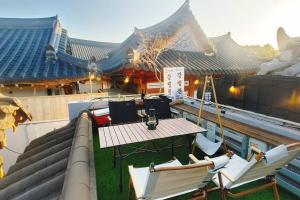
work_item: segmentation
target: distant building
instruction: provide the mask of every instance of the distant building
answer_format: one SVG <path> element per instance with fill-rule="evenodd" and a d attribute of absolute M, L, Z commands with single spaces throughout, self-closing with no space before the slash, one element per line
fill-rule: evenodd
<path fill-rule="evenodd" d="M 159 88 L 147 85 L 151 83 L 158 83 L 157 71 L 162 72 L 164 67 L 185 67 L 188 94 L 192 95 L 198 85 L 193 85 L 194 81 L 208 74 L 212 74 L 216 76 L 233 75 L 247 75 L 256 73 L 260 62 L 253 58 L 249 57 L 246 50 L 233 41 L 229 34 L 209 39 L 198 24 L 191 11 L 188 0 L 174 14 L 159 23 L 149 27 L 141 29 L 135 28 L 134 32 L 122 43 L 107 43 L 70 38 L 66 29 L 63 28 L 57 16 L 53 17 L 32 19 L 0 18 L 0 91 L 7 95 L 22 96 L 64 94 L 70 94 L 90 91 L 79 91 L 91 83 L 98 86 L 93 89 L 99 90 L 112 87 L 119 87 L 137 92 L 157 92 Z M 133 56 L 140 55 L 145 51 L 145 42 L 154 41 L 160 38 L 168 40 L 162 48 L 164 49 L 155 61 L 156 65 L 156 71 L 144 63 L 136 65 L 133 61 Z M 87 85 L 80 85 L 85 82 Z M 126 84 L 123 83 L 126 78 Z"/>

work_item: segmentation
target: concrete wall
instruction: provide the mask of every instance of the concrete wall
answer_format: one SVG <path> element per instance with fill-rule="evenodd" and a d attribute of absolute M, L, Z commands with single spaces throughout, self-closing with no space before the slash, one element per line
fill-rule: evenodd
<path fill-rule="evenodd" d="M 15 133 L 13 133 L 12 129 L 10 129 L 6 131 L 7 141 L 7 147 L 8 149 L 5 149 L 0 150 L 0 155 L 2 155 L 4 159 L 4 169 L 6 173 L 8 169 L 8 168 L 15 163 L 17 158 L 19 155 L 18 153 L 22 153 L 27 145 L 33 140 L 44 135 L 49 132 L 64 126 L 70 121 L 68 120 L 54 120 L 50 121 L 46 121 L 32 122 L 20 124 L 17 129 Z M 17 152 L 19 152 L 17 153 L 7 150 L 10 149 Z"/>
<path fill-rule="evenodd" d="M 100 97 L 107 96 L 107 93 L 95 93 L 91 94 L 82 94 L 68 95 L 46 96 L 39 96 L 21 97 L 19 98 L 20 100 L 23 104 L 25 108 L 27 108 L 28 112 L 32 114 L 33 121 L 51 120 L 64 119 L 68 119 L 69 114 L 68 107 L 68 103 L 72 101 L 90 100 L 96 97 Z"/>

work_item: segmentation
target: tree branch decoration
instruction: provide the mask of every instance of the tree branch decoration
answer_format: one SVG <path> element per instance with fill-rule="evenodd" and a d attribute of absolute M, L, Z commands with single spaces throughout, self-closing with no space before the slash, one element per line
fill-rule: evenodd
<path fill-rule="evenodd" d="M 161 34 L 157 36 L 151 37 L 147 37 L 145 33 L 141 32 L 138 32 L 139 35 L 141 39 L 141 41 L 139 49 L 133 52 L 134 56 L 133 57 L 133 63 L 137 65 L 141 65 L 145 66 L 154 71 L 156 78 L 160 83 L 161 81 L 161 73 L 162 73 L 158 66 L 158 59 L 160 55 L 161 54 L 168 49 L 168 48 L 174 41 L 174 37 L 170 36 L 164 36 Z M 158 76 L 157 72 L 158 74 L 159 72 L 159 78 Z"/>

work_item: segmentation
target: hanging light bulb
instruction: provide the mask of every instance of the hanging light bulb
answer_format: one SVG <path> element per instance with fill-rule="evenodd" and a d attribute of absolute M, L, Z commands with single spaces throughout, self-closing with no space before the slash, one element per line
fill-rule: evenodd
<path fill-rule="evenodd" d="M 198 85 L 200 82 L 197 78 L 194 82 L 195 85 Z"/>
<path fill-rule="evenodd" d="M 236 91 L 236 87 L 232 85 L 229 89 L 230 92 L 233 93 Z"/>
<path fill-rule="evenodd" d="M 237 83 L 236 79 L 234 79 L 230 88 L 229 87 L 229 92 L 232 94 L 236 94 L 238 89 L 237 88 Z"/>
<path fill-rule="evenodd" d="M 93 74 L 91 74 L 90 77 L 91 80 L 94 80 L 95 79 L 95 75 Z"/>
<path fill-rule="evenodd" d="M 129 81 L 129 77 L 128 76 L 124 79 L 124 83 L 126 83 L 126 85 Z"/>

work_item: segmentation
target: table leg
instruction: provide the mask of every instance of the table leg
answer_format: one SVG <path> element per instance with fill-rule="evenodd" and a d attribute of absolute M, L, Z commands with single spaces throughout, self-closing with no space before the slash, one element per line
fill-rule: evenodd
<path fill-rule="evenodd" d="M 115 169 L 116 167 L 116 149 L 117 148 L 113 147 L 113 165 Z"/>
<path fill-rule="evenodd" d="M 192 151 L 192 142 L 191 135 L 187 135 L 188 141 L 188 143 L 189 153 L 193 152 Z"/>
<path fill-rule="evenodd" d="M 171 146 L 172 158 L 174 157 L 174 137 L 171 137 L 172 142 Z"/>
<path fill-rule="evenodd" d="M 123 185 L 122 180 L 123 182 L 122 178 L 123 180 L 122 165 L 122 154 L 120 150 L 120 149 L 119 145 L 117 148 L 119 160 L 119 177 L 120 175 L 119 180 L 119 189 L 121 193 L 123 190 Z"/>

